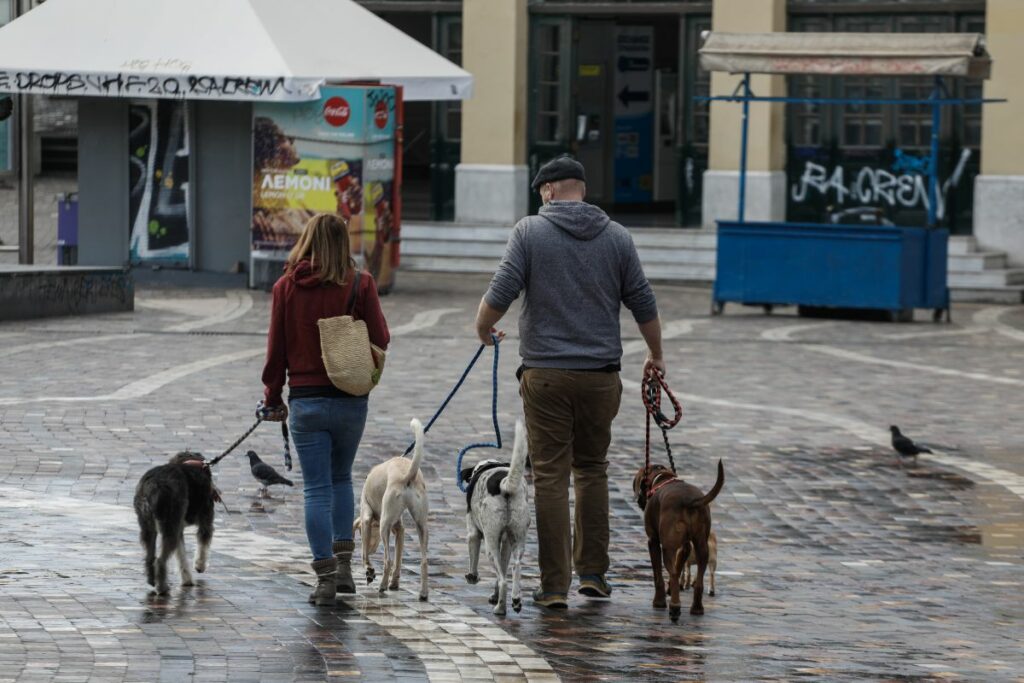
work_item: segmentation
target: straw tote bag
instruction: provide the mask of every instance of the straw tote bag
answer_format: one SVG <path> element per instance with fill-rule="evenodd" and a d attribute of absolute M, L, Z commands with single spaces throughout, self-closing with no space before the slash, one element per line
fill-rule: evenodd
<path fill-rule="evenodd" d="M 365 396 L 378 384 L 384 366 L 385 352 L 370 342 L 365 322 L 354 318 L 356 297 L 359 290 L 361 273 L 356 271 L 347 307 L 348 315 L 339 316 L 317 320 L 323 361 L 328 376 L 334 386 L 345 393 L 356 396 Z"/>

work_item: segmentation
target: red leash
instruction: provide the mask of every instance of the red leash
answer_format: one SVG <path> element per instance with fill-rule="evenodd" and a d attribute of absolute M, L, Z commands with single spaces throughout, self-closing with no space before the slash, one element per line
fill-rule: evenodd
<path fill-rule="evenodd" d="M 641 388 L 642 398 L 646 413 L 645 466 L 646 475 L 644 479 L 645 488 L 650 489 L 650 475 L 651 427 L 652 419 L 661 430 L 669 463 L 673 474 L 677 473 L 668 438 L 668 431 L 677 425 L 682 417 L 682 409 L 681 405 L 669 388 L 663 374 L 650 364 L 645 370 Z M 663 391 L 673 407 L 674 416 L 671 420 L 661 411 L 662 395 Z"/>

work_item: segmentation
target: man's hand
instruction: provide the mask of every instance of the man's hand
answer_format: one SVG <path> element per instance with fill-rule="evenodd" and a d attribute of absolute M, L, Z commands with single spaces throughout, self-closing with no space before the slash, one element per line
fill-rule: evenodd
<path fill-rule="evenodd" d="M 503 341 L 505 337 L 505 332 L 492 327 L 489 330 L 485 327 L 477 329 L 478 337 L 483 344 L 487 346 L 491 346 L 495 343 L 493 337 L 497 337 L 499 342 Z"/>
<path fill-rule="evenodd" d="M 492 335 L 496 336 L 499 342 L 503 340 L 505 336 L 504 331 L 497 330 L 494 326 L 504 315 L 504 311 L 500 311 L 488 305 L 485 299 L 482 299 L 479 306 L 475 322 L 476 330 L 479 339 L 484 345 L 489 346 L 494 344 Z"/>
<path fill-rule="evenodd" d="M 643 370 L 645 375 L 649 367 L 652 367 L 657 370 L 663 378 L 666 374 L 666 366 L 663 358 L 654 358 L 649 355 L 645 361 Z"/>

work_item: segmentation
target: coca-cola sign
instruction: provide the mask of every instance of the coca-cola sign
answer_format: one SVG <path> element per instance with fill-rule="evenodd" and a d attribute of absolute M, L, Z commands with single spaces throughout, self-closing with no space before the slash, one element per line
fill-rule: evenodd
<path fill-rule="evenodd" d="M 384 101 L 378 101 L 375 106 L 374 117 L 374 122 L 378 129 L 383 129 L 387 126 L 389 118 L 389 113 L 387 103 Z"/>
<path fill-rule="evenodd" d="M 349 120 L 351 116 L 351 108 L 348 102 L 344 98 L 336 96 L 327 100 L 323 107 L 323 116 L 325 121 L 332 126 L 337 127 L 344 126 Z"/>

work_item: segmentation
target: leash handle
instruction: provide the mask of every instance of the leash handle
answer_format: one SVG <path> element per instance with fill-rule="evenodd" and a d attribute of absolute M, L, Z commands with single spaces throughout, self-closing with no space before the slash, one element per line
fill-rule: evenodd
<path fill-rule="evenodd" d="M 292 471 L 293 467 L 292 457 L 291 453 L 288 427 L 286 421 L 281 421 L 281 429 L 284 445 L 284 462 L 287 471 Z"/>
<path fill-rule="evenodd" d="M 661 430 L 668 459 L 673 475 L 677 472 L 668 437 L 668 431 L 677 425 L 682 417 L 682 406 L 671 391 L 662 373 L 654 367 L 649 365 L 645 370 L 641 388 L 642 399 L 646 414 L 645 437 L 645 470 L 646 474 L 641 483 L 641 491 L 645 496 L 649 495 L 651 486 L 650 477 L 651 425 L 652 419 Z M 670 420 L 661 410 L 662 391 L 667 396 L 673 407 L 674 415 Z"/>

